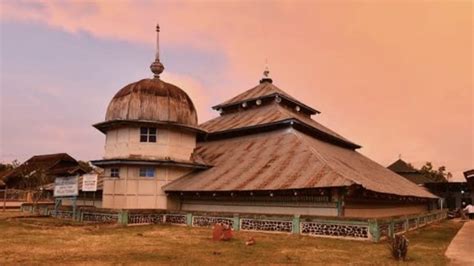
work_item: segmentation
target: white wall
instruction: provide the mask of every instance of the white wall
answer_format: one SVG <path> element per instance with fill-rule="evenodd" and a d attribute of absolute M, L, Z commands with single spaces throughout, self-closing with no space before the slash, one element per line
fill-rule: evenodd
<path fill-rule="evenodd" d="M 149 159 L 162 159 L 168 157 L 172 159 L 183 160 L 189 160 L 192 153 L 196 145 L 195 133 L 183 132 L 173 129 L 157 128 L 157 142 L 140 142 L 140 127 L 128 127 L 109 130 L 106 135 L 105 152 L 104 159 L 125 158 L 137 157 Z"/>
<path fill-rule="evenodd" d="M 350 203 L 350 202 L 346 204 L 344 211 L 344 216 L 351 217 L 366 217 L 370 218 L 391 216 L 408 215 L 420 213 L 428 211 L 428 203 L 408 204 L 402 203 L 396 204 L 370 203 L 372 204 Z"/>
<path fill-rule="evenodd" d="M 329 206 L 325 207 L 319 206 L 284 206 L 286 205 L 279 206 L 262 203 L 262 206 L 248 205 L 237 202 L 233 203 L 217 202 L 208 202 L 208 203 L 188 201 L 184 201 L 181 205 L 181 210 L 186 211 L 194 211 L 217 212 L 224 212 L 247 213 L 270 214 L 295 215 L 297 214 L 302 215 L 334 216 L 337 216 L 337 208 Z"/>
<path fill-rule="evenodd" d="M 139 177 L 139 167 L 124 166 L 120 168 L 120 178 L 104 178 L 103 200 L 102 204 L 103 208 L 124 209 L 167 209 L 169 204 L 173 204 L 167 198 L 161 187 L 176 179 L 189 173 L 192 170 L 187 168 L 167 167 L 155 167 L 155 177 Z"/>

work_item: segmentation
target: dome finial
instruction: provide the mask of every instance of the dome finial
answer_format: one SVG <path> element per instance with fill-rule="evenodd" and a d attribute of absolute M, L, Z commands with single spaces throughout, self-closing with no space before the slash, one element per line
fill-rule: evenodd
<path fill-rule="evenodd" d="M 156 26 L 156 33 L 157 31 L 156 40 L 156 49 L 155 60 L 150 66 L 151 71 L 154 73 L 154 78 L 155 78 L 159 79 L 159 75 L 163 72 L 164 68 L 163 64 L 160 62 L 159 49 L 159 36 L 160 28 L 158 23 Z"/>
<path fill-rule="evenodd" d="M 268 61 L 266 58 L 265 63 L 265 69 L 263 73 L 262 80 L 261 78 L 260 83 L 269 82 L 267 83 L 272 83 L 272 79 L 270 77 L 270 73 L 268 65 Z"/>

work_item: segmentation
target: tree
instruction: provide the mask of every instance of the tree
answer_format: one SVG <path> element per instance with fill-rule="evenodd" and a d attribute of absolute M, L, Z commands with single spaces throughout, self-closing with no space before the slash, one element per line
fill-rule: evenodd
<path fill-rule="evenodd" d="M 81 168 L 82 169 L 87 173 L 91 172 L 94 168 L 89 164 L 89 162 L 79 160 L 78 163 Z"/>
<path fill-rule="evenodd" d="M 39 201 L 44 198 L 45 192 L 44 186 L 49 180 L 46 170 L 40 168 L 31 170 L 28 166 L 20 169 L 20 176 L 22 177 L 20 180 L 20 187 L 25 190 L 28 194 L 27 198 L 31 199 L 33 203 L 33 206 L 36 206 Z"/>
<path fill-rule="evenodd" d="M 21 163 L 17 160 L 14 160 L 10 163 L 0 163 L 0 181 L 4 181 L 6 180 L 2 180 L 4 175 L 4 174 L 13 169 L 18 167 L 20 164 Z"/>
<path fill-rule="evenodd" d="M 8 171 L 17 167 L 21 164 L 20 163 L 18 160 L 14 160 L 10 163 L 0 163 L 0 173 Z"/>
<path fill-rule="evenodd" d="M 446 168 L 447 167 L 443 166 L 438 167 L 438 169 L 434 169 L 433 165 L 431 162 L 427 162 L 421 167 L 420 171 L 422 174 L 434 182 L 447 182 L 452 178 L 452 174 L 450 172 L 446 172 Z"/>

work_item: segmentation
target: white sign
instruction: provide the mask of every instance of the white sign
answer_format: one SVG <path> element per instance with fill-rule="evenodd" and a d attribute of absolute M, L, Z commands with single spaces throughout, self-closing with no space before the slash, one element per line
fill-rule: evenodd
<path fill-rule="evenodd" d="M 98 174 L 87 174 L 85 175 L 83 175 L 82 190 L 83 191 L 97 191 Z"/>
<path fill-rule="evenodd" d="M 57 197 L 77 196 L 78 194 L 78 177 L 76 176 L 70 176 L 68 177 L 56 177 L 55 181 L 54 196 Z"/>

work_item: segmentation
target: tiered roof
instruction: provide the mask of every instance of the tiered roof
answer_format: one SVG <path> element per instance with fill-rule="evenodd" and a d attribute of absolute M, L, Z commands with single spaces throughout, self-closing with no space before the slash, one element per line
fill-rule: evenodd
<path fill-rule="evenodd" d="M 278 95 L 278 96 L 287 101 L 298 105 L 310 114 L 317 114 L 321 112 L 312 108 L 299 101 L 282 90 L 277 87 L 272 83 L 271 79 L 268 79 L 269 82 L 262 82 L 257 86 L 246 91 L 220 104 L 213 107 L 212 108 L 216 110 L 229 108 L 230 107 L 241 104 L 241 103 L 255 100 L 260 99 L 270 98 Z"/>
<path fill-rule="evenodd" d="M 194 152 L 213 167 L 206 170 L 194 172 L 170 183 L 163 188 L 168 192 L 233 191 L 283 190 L 334 187 L 342 187 L 358 185 L 375 192 L 424 198 L 435 198 L 432 194 L 355 151 L 359 146 L 310 118 L 317 111 L 303 104 L 269 82 L 262 82 L 261 84 L 213 108 L 221 111 L 221 116 L 206 122 L 199 126 L 208 131 Z"/>

